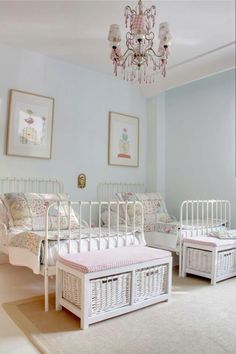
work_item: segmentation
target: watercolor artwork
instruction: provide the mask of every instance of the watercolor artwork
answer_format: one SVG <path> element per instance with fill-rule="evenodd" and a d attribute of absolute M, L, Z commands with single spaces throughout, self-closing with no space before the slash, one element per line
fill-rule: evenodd
<path fill-rule="evenodd" d="M 52 138 L 54 103 L 54 99 L 52 98 L 33 94 L 15 90 L 10 90 L 10 99 L 8 123 L 7 154 L 12 155 L 28 157 L 33 157 L 51 159 Z"/>
<path fill-rule="evenodd" d="M 139 118 L 125 115 L 119 113 L 109 112 L 109 133 L 108 156 L 108 163 L 111 165 L 138 167 L 139 161 Z"/>

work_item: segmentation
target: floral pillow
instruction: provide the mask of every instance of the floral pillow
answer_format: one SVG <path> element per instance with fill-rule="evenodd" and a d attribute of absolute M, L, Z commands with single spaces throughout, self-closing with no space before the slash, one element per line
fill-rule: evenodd
<path fill-rule="evenodd" d="M 117 204 L 111 204 L 110 207 L 110 224 L 112 225 L 116 225 L 117 223 Z M 106 204 L 102 206 L 102 211 L 101 218 L 104 226 L 108 225 L 108 205 Z M 119 207 L 119 224 L 125 224 L 125 210 L 124 205 L 120 204 Z"/>
<path fill-rule="evenodd" d="M 0 223 L 1 223 L 5 224 L 8 229 L 9 225 L 9 220 L 8 216 L 7 209 L 4 204 L 0 196 Z"/>
<path fill-rule="evenodd" d="M 163 197 L 158 193 L 136 193 L 136 200 L 139 200 L 143 205 L 145 214 L 150 214 L 167 213 L 167 211 L 165 203 Z"/>
<path fill-rule="evenodd" d="M 134 203 L 130 204 L 129 203 L 127 207 L 128 219 L 129 219 L 128 222 L 129 225 L 133 225 L 134 221 L 134 213 L 135 215 L 135 221 L 136 225 L 141 225 L 142 221 L 142 209 L 140 205 L 134 205 Z M 123 193 L 118 193 L 116 194 L 117 198 L 121 201 L 134 201 L 132 202 L 138 201 L 138 199 L 136 193 L 130 192 L 121 192 Z M 123 210 L 125 216 L 125 205 L 123 205 Z"/>
<path fill-rule="evenodd" d="M 49 224 L 49 230 L 56 230 L 58 227 L 58 211 L 60 216 L 60 229 L 67 229 L 69 226 L 69 216 L 68 195 L 64 194 L 49 194 L 27 193 L 8 193 L 4 195 L 4 203 L 7 208 L 11 227 L 20 227 L 28 230 L 37 231 L 45 229 L 45 219 L 47 206 L 56 202 L 61 202 L 60 208 L 56 205 L 51 207 L 49 210 L 49 216 L 48 220 Z M 71 228 L 78 228 L 79 223 L 73 209 L 71 207 L 70 222 Z"/>

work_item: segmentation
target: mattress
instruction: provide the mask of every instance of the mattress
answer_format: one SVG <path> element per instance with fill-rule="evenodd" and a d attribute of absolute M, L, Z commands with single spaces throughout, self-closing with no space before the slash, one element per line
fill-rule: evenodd
<path fill-rule="evenodd" d="M 191 231 L 189 232 L 196 231 L 199 233 L 207 233 L 213 230 L 214 229 L 222 228 L 223 227 L 227 224 L 227 220 L 218 220 L 214 219 L 209 221 L 203 220 L 183 220 L 182 225 L 182 230 Z M 173 222 L 157 222 L 155 225 L 155 231 L 158 232 L 165 233 L 178 234 L 180 229 L 181 229 L 181 224 L 178 220 Z"/>
<path fill-rule="evenodd" d="M 160 231 L 145 232 L 145 238 L 147 245 L 153 247 L 171 251 L 178 253 L 179 249 L 180 230 L 179 228 L 174 232 L 158 232 Z M 208 229 L 205 225 L 197 228 L 197 223 L 193 224 L 193 225 L 182 228 L 182 238 L 188 238 L 194 236 L 206 235 L 211 232 L 222 230 L 226 230 L 226 227 L 220 223 L 216 223 Z M 165 230 L 169 230 L 167 227 Z"/>
<path fill-rule="evenodd" d="M 119 231 L 119 236 L 115 230 L 110 230 L 110 236 L 108 236 L 108 228 L 102 228 L 101 236 L 99 233 L 99 228 L 91 228 L 91 238 L 89 235 L 89 229 L 85 229 L 81 230 L 81 237 L 79 238 L 79 230 L 72 230 L 71 235 L 71 241 L 69 241 L 69 235 L 68 230 L 61 231 L 60 236 L 60 242 L 57 241 L 57 232 L 53 231 L 49 233 L 48 250 L 48 266 L 55 266 L 59 254 L 68 254 L 70 246 L 70 252 L 74 253 L 91 251 L 101 249 L 120 247 L 135 245 L 145 245 L 145 241 L 143 233 L 138 230 L 134 232 L 130 230 L 126 233 L 123 231 Z M 15 234 L 14 232 L 9 233 L 8 238 L 8 243 L 9 259 L 11 264 L 25 266 L 31 268 L 36 274 L 40 274 L 40 267 L 45 264 L 45 243 L 44 239 L 45 235 L 45 231 L 39 231 L 36 233 L 31 231 L 25 232 Z"/>

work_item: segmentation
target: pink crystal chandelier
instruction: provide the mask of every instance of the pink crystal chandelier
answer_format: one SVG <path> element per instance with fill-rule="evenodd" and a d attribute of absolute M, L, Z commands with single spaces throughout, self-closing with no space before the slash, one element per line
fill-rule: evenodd
<path fill-rule="evenodd" d="M 153 83 L 156 81 L 157 71 L 160 70 L 164 78 L 166 75 L 166 70 L 169 53 L 169 48 L 171 36 L 168 23 L 164 22 L 159 25 L 159 32 L 158 36 L 159 42 L 159 47 L 156 53 L 153 48 L 155 34 L 152 30 L 155 25 L 156 8 L 153 4 L 149 9 L 145 9 L 141 0 L 139 0 L 135 9 L 132 10 L 130 6 L 126 6 L 124 14 L 126 28 L 129 25 L 130 30 L 126 34 L 126 44 L 127 48 L 123 54 L 122 54 L 120 46 L 121 40 L 121 33 L 119 25 L 113 23 L 110 27 L 108 38 L 112 49 L 111 54 L 111 59 L 113 63 L 115 76 L 118 76 L 118 67 L 120 67 L 124 80 L 131 81 L 138 81 L 138 83 Z"/>

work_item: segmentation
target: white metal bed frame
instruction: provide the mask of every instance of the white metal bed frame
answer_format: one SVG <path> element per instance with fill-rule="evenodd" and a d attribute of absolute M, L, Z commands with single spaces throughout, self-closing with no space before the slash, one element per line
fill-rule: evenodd
<path fill-rule="evenodd" d="M 74 202 L 68 201 L 69 211 L 68 219 L 70 220 L 71 211 L 73 207 L 77 206 L 79 210 L 78 215 L 80 222 L 82 219 L 83 210 L 87 207 L 89 208 L 89 217 L 87 226 L 88 228 L 88 252 L 91 252 L 92 234 L 92 218 L 95 207 L 98 209 L 98 227 L 99 231 L 98 234 L 98 250 L 101 250 L 101 243 L 103 239 L 102 234 L 102 223 L 101 221 L 102 209 L 105 205 L 108 210 L 108 226 L 107 224 L 108 234 L 106 240 L 109 248 L 111 248 L 110 242 L 112 238 L 116 238 L 118 248 L 118 240 L 122 231 L 121 232 L 120 217 L 120 207 L 122 204 L 125 208 L 125 221 L 124 228 L 125 246 L 127 246 L 128 232 L 132 231 L 134 236 L 136 231 L 143 231 L 143 204 L 137 201 L 133 202 L 129 201 L 122 202 L 122 201 L 107 202 L 105 201 L 101 202 L 95 201 L 84 201 Z M 49 235 L 50 233 L 48 229 L 49 225 L 49 210 L 57 206 L 58 211 L 64 202 L 59 201 L 48 206 L 46 214 L 45 233 L 45 258 L 44 265 L 40 266 L 44 275 L 45 297 L 45 311 L 48 311 L 49 306 L 48 291 L 48 278 L 53 270 L 53 275 L 56 275 L 56 267 L 48 266 L 48 251 Z M 60 220 L 60 215 L 58 212 L 57 216 L 57 234 L 58 252 L 60 255 L 60 241 L 61 237 Z M 116 223 L 115 228 L 111 223 L 111 206 L 116 204 Z M 78 236 L 79 247 L 78 252 L 81 252 L 81 245 L 83 229 L 83 224 L 79 222 L 78 232 L 79 238 Z M 128 205 L 132 205 L 134 206 L 133 211 L 133 216 L 132 225 L 128 225 Z M 140 221 L 136 223 L 136 207 L 139 206 L 142 214 Z M 71 253 L 71 235 L 72 230 L 69 222 L 68 232 L 69 230 L 69 253 Z M 116 232 L 115 236 L 110 235 L 112 230 Z M 135 237 L 133 237 L 133 241 L 131 245 L 134 245 Z"/>
<path fill-rule="evenodd" d="M 0 194 L 5 193 L 15 192 L 18 193 L 23 192 L 28 193 L 26 192 L 39 193 L 61 193 L 64 191 L 64 187 L 63 183 L 56 179 L 49 179 L 34 177 L 36 178 L 30 178 L 4 177 L 0 177 Z"/>
<path fill-rule="evenodd" d="M 188 237 L 206 235 L 214 229 L 214 221 L 217 220 L 219 225 L 225 225 L 229 230 L 231 227 L 231 206 L 230 201 L 226 200 L 187 200 L 182 202 L 180 209 L 180 226 L 179 249 L 178 248 L 179 256 L 179 275 L 182 276 L 183 238 L 184 230 L 188 227 Z M 98 200 L 113 200 L 116 193 L 121 192 L 145 192 L 145 185 L 141 183 L 121 183 L 103 182 L 98 185 Z"/>
<path fill-rule="evenodd" d="M 98 184 L 97 191 L 98 200 L 101 201 L 109 201 L 116 200 L 116 193 L 131 192 L 142 193 L 146 191 L 145 184 L 141 183 L 137 183 L 127 182 L 123 183 L 113 182 L 102 182 Z"/>
<path fill-rule="evenodd" d="M 88 251 L 91 251 L 91 244 L 92 238 L 91 233 L 93 225 L 92 220 L 94 206 L 98 208 L 99 222 L 98 226 L 99 230 L 98 236 L 99 240 L 98 249 L 101 249 L 102 232 L 101 215 L 102 211 L 102 207 L 107 206 L 108 212 L 108 235 L 106 238 L 108 242 L 108 248 L 110 248 L 110 244 L 111 236 L 112 225 L 111 224 L 111 205 L 117 205 L 116 222 L 116 236 L 118 239 L 120 231 L 119 214 L 121 205 L 125 206 L 125 245 L 127 245 L 128 229 L 130 230 L 130 226 L 128 226 L 128 204 L 134 204 L 133 213 L 133 223 L 132 225 L 134 234 L 138 227 L 141 232 L 143 229 L 143 215 L 141 215 L 141 224 L 136 225 L 136 207 L 138 204 L 141 209 L 141 213 L 143 213 L 142 203 L 138 202 L 124 202 L 120 201 L 112 202 L 108 201 L 70 202 L 72 201 L 66 202 L 60 201 L 52 204 L 48 204 L 45 219 L 45 236 L 44 240 L 45 244 L 45 250 L 44 263 L 40 267 L 40 273 L 44 278 L 45 311 L 48 311 L 49 307 L 49 276 L 55 276 L 56 272 L 56 266 L 49 266 L 48 263 L 49 231 L 49 210 L 57 204 L 58 211 L 63 203 L 68 203 L 69 209 L 68 219 L 70 220 L 72 207 L 78 206 L 79 212 L 78 211 L 79 220 L 82 220 L 83 209 L 87 207 L 89 208 L 88 224 L 87 225 L 89 231 L 88 235 L 89 243 L 89 247 Z M 64 188 L 62 183 L 55 179 L 21 178 L 0 178 L 0 194 L 10 192 L 54 193 L 62 192 Z M 60 252 L 60 241 L 61 237 L 60 220 L 60 213 L 58 212 L 57 217 L 57 234 L 58 252 Z M 79 222 L 79 226 L 78 230 L 79 236 L 79 251 L 80 251 L 82 228 L 82 222 Z M 69 221 L 68 225 L 69 237 L 69 252 L 71 252 L 71 225 Z M 0 251 L 8 254 L 7 247 L 3 247 L 0 243 Z M 0 226 L 4 227 L 5 231 L 7 231 L 6 226 L 0 222 Z M 133 237 L 133 242 L 135 241 L 135 237 Z"/>
<path fill-rule="evenodd" d="M 231 204 L 229 200 L 187 200 L 182 202 L 180 210 L 180 229 L 179 252 L 179 275 L 184 277 L 183 270 L 183 239 L 185 238 L 184 234 L 185 230 L 190 228 L 190 232 L 187 234 L 187 238 L 195 237 L 200 236 L 207 235 L 211 232 L 216 230 L 216 223 L 217 225 L 217 231 L 224 228 L 231 229 Z"/>

